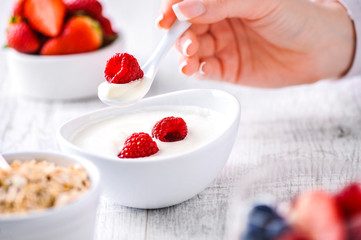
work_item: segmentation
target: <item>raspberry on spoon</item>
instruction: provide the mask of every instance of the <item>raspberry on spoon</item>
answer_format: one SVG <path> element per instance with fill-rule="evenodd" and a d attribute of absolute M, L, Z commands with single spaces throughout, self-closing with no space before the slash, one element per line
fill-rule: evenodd
<path fill-rule="evenodd" d="M 128 79 L 122 79 L 122 75 L 127 75 L 122 73 L 121 69 L 121 65 L 118 61 L 109 60 L 105 72 L 105 76 L 107 80 L 100 84 L 98 88 L 98 96 L 100 100 L 106 104 L 113 106 L 122 106 L 132 104 L 143 98 L 149 91 L 153 82 L 161 61 L 165 55 L 178 38 L 190 27 L 191 23 L 187 21 L 180 21 L 176 20 L 161 40 L 158 46 L 149 59 L 146 61 L 142 67 L 142 71 L 141 75 L 130 79 L 134 80 L 141 77 L 141 80 L 133 82 L 132 84 L 108 84 L 111 83 L 122 83 L 132 81 Z M 118 58 L 120 58 L 120 54 L 118 54 Z M 131 93 L 136 92 L 136 95 Z M 139 70 L 134 72 L 140 72 Z"/>
<path fill-rule="evenodd" d="M 110 83 L 117 84 L 122 84 L 131 82 L 138 79 L 143 78 L 144 74 L 138 63 L 137 59 L 133 56 L 127 53 L 116 53 L 107 61 L 105 71 L 104 70 L 106 80 Z"/>

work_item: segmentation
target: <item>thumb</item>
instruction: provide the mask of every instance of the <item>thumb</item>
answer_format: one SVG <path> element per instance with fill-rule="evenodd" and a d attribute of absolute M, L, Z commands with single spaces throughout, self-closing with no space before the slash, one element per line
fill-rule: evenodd
<path fill-rule="evenodd" d="M 271 12 L 274 11 L 279 4 L 283 0 L 185 0 L 175 4 L 172 7 L 175 14 L 180 21 L 189 21 L 193 23 L 201 23 L 208 24 L 217 22 L 227 18 L 237 17 L 251 20 L 254 19 L 259 19 L 267 15 Z"/>

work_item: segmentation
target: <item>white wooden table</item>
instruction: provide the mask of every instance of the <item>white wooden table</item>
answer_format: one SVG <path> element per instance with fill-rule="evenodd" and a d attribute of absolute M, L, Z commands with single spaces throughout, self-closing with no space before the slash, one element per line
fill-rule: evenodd
<path fill-rule="evenodd" d="M 328 189 L 337 189 L 350 179 L 360 176 L 361 171 L 361 78 L 357 78 L 330 82 L 322 82 L 312 85 L 270 90 L 246 88 L 233 85 L 185 78 L 177 73 L 175 56 L 172 52 L 168 60 L 164 63 L 151 94 L 157 94 L 184 88 L 216 88 L 228 91 L 235 95 L 241 103 L 242 109 L 240 128 L 232 153 L 226 165 L 215 181 L 206 189 L 190 200 L 176 206 L 155 210 L 142 210 L 127 208 L 103 199 L 99 207 L 96 234 L 96 240 L 142 239 L 156 240 L 181 239 L 229 239 L 229 233 L 238 228 L 239 222 L 237 218 L 238 209 L 245 206 L 244 201 L 259 195 L 270 193 L 281 199 L 288 199 L 293 195 L 310 188 L 315 188 L 320 185 Z M 11 81 L 7 79 L 4 52 L 0 52 L 0 152 L 7 152 L 33 150 L 44 150 L 59 151 L 55 136 L 56 130 L 63 122 L 80 114 L 105 107 L 97 98 L 86 101 L 60 102 L 44 102 L 23 98 L 12 93 L 11 88 Z M 9 8 L 9 3 L 1 1 L 0 10 Z M 1 20 L 6 19 L 1 13 Z"/>

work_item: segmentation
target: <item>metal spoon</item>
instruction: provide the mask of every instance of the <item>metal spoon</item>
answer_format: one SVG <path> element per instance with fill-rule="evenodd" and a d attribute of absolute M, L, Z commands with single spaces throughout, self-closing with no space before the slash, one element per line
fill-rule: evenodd
<path fill-rule="evenodd" d="M 3 156 L 0 154 L 0 168 L 3 169 L 10 169 L 10 166 Z"/>
<path fill-rule="evenodd" d="M 142 69 L 144 73 L 144 77 L 142 79 L 138 80 L 125 84 L 112 84 L 112 87 L 119 88 L 114 90 L 116 91 L 120 90 L 115 98 L 106 96 L 107 91 L 109 91 L 110 84 L 106 82 L 101 83 L 98 88 L 98 96 L 100 100 L 106 104 L 113 106 L 122 106 L 132 104 L 140 100 L 146 95 L 150 88 L 152 84 L 159 67 L 161 61 L 177 39 L 191 26 L 191 23 L 184 21 L 180 21 L 176 20 L 176 21 L 168 31 L 162 39 L 153 53 L 146 63 L 143 65 Z"/>

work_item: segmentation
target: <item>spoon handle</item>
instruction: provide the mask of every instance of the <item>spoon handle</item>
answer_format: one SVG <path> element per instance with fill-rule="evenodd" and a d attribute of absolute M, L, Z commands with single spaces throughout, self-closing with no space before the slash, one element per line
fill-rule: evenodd
<path fill-rule="evenodd" d="M 154 77 L 154 76 L 158 69 L 160 63 L 163 58 L 175 42 L 191 25 L 191 23 L 186 21 L 180 21 L 176 20 L 161 40 L 160 42 L 151 56 L 142 68 L 146 76 L 150 77 L 150 78 Z"/>
<path fill-rule="evenodd" d="M 9 165 L 3 156 L 0 154 L 0 168 L 3 169 L 8 169 L 11 167 Z"/>

